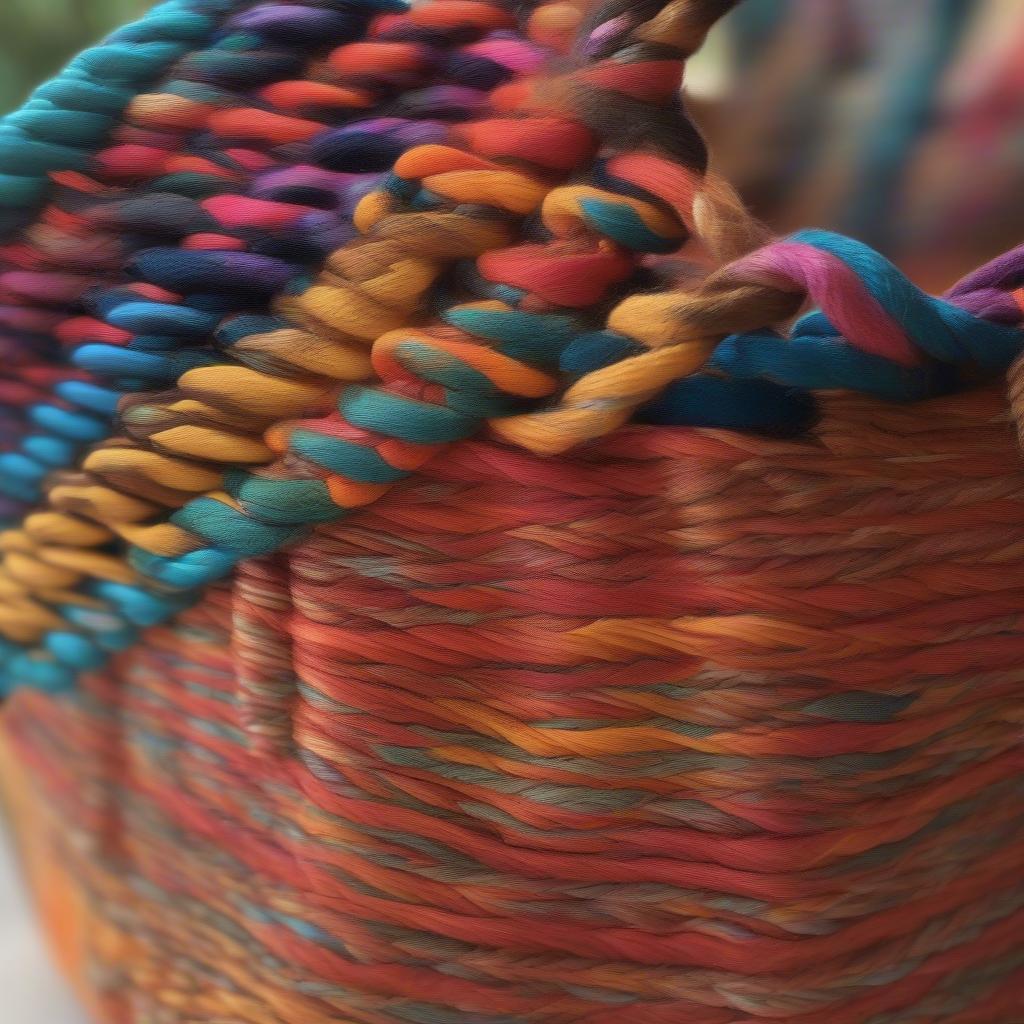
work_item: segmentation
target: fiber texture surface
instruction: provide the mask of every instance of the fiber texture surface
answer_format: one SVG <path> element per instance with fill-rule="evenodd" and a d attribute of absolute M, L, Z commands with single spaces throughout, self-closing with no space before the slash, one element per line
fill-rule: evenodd
<path fill-rule="evenodd" d="M 68 959 L 108 1020 L 509 1024 L 827 1021 L 843 1024 L 1007 1024 L 1021 1018 L 1021 667 L 1019 519 L 1024 491 L 1001 393 L 928 403 L 929 420 L 858 397 L 828 402 L 817 443 L 758 441 L 727 433 L 633 428 L 569 460 L 545 461 L 486 440 L 458 447 L 429 484 L 407 484 L 351 524 L 324 528 L 290 553 L 244 564 L 231 590 L 219 586 L 174 626 L 157 628 L 71 699 L 19 693 L 5 717 L 6 758 L 17 758 L 32 835 L 54 858 L 38 880 L 44 902 L 68 889 L 53 920 Z"/>
<path fill-rule="evenodd" d="M 612 1 L 594 10 L 573 35 L 573 56 L 532 81 L 507 82 L 529 62 L 502 63 L 490 103 L 495 115 L 455 134 L 458 145 L 425 144 L 403 154 L 352 215 L 358 235 L 331 254 L 317 278 L 270 285 L 277 301 L 237 316 L 221 290 L 181 296 L 166 289 L 183 271 L 194 287 L 215 287 L 222 260 L 211 267 L 195 255 L 143 252 L 134 269 L 142 280 L 100 295 L 97 305 L 129 356 L 108 345 L 83 345 L 93 368 L 121 374 L 155 363 L 173 391 L 115 400 L 127 438 L 105 439 L 102 423 L 67 469 L 35 471 L 45 495 L 40 536 L 34 519 L 0 537 L 0 587 L 9 595 L 0 617 L 7 661 L 0 683 L 58 689 L 133 641 L 138 627 L 170 618 L 247 556 L 268 552 L 300 537 L 312 524 L 348 515 L 430 460 L 441 448 L 476 431 L 488 415 L 506 415 L 558 392 L 556 365 L 561 345 L 640 268 L 645 256 L 677 249 L 692 233 L 719 258 L 748 248 L 757 233 L 728 189 L 707 176 L 707 152 L 678 97 L 685 62 L 734 0 L 629 4 Z M 332 51 L 328 68 L 363 80 L 438 63 L 433 41 L 426 55 L 403 39 L 449 30 L 458 38 L 512 28 L 516 19 L 502 6 L 452 1 L 375 19 L 369 30 L 373 41 Z M 250 223 L 269 228 L 303 219 L 295 205 L 216 196 L 200 205 L 226 229 Z M 277 142 L 281 118 L 262 110 L 222 110 L 202 117 L 238 132 Z M 563 17 L 567 4 L 520 9 L 532 35 L 551 40 L 550 10 Z M 545 240 L 533 243 L 527 217 L 540 214 Z M 229 262 L 230 281 L 264 277 Z M 608 168 L 600 147 L 622 154 L 623 168 Z M 126 564 L 109 551 L 116 537 L 128 543 Z M 146 358 L 153 344 L 174 358 Z M 720 215 L 733 215 L 731 230 L 723 232 Z M 535 336 L 523 351 L 522 330 Z"/>
<path fill-rule="evenodd" d="M 272 457 L 260 437 L 261 416 L 224 415 L 191 399 L 169 403 L 163 389 L 196 368 L 221 387 L 242 370 L 244 394 L 265 403 L 269 386 L 293 393 L 297 383 L 273 380 L 283 361 L 266 349 L 273 298 L 304 288 L 330 251 L 353 235 L 352 210 L 409 145 L 446 142 L 456 123 L 486 108 L 488 91 L 532 72 L 564 41 L 534 6 L 444 2 L 369 21 L 372 12 L 391 5 L 336 3 L 325 6 L 263 5 L 230 21 L 213 74 L 194 53 L 179 74 L 199 68 L 201 85 L 177 79 L 134 101 L 114 146 L 102 150 L 89 166 L 96 179 L 77 176 L 44 215 L 44 221 L 4 254 L 14 267 L 0 277 L 8 298 L 8 342 L 16 356 L 10 396 L 28 415 L 8 428 L 12 451 L 0 456 L 0 488 L 25 517 L 3 539 L 1 632 L 22 644 L 49 623 L 49 650 L 19 662 L 37 684 L 53 688 L 110 651 L 133 641 L 135 627 L 176 611 L 190 600 L 134 591 L 137 571 L 111 557 L 111 542 L 219 482 L 223 465 L 247 466 Z M 300 378 L 327 345 L 321 339 L 318 353 L 288 353 Z M 13 654 L 0 674 L 9 681 L 23 674 Z M 244 75 L 238 70 L 242 46 L 254 58 Z M 366 31 L 366 40 L 338 46 L 339 39 Z M 297 337 L 280 330 L 275 340 L 286 345 Z M 269 39 L 276 47 L 271 56 L 256 47 Z M 48 507 L 31 508 L 46 491 Z M 289 79 L 305 66 L 308 79 Z"/>
<path fill-rule="evenodd" d="M 100 1022 L 116 1024 L 1024 1024 L 1024 822 L 1022 807 L 1024 476 L 1017 437 L 1024 420 L 1024 249 L 1011 250 L 935 297 L 866 245 L 820 230 L 772 241 L 718 176 L 679 95 L 687 61 L 734 0 L 611 0 L 598 4 L 438 0 L 407 10 L 389 2 L 283 1 L 168 5 L 130 32 L 190 32 L 108 93 L 132 63 L 116 39 L 84 62 L 109 77 L 46 90 L 0 132 L 0 172 L 21 175 L 0 251 L 0 519 L 0 767 L 38 904 L 63 966 Z M 66 152 L 42 143 L 71 126 L 81 144 Z M 892 153 L 868 155 L 892 193 Z M 103 117 L 70 115 L 84 99 L 110 105 Z"/>

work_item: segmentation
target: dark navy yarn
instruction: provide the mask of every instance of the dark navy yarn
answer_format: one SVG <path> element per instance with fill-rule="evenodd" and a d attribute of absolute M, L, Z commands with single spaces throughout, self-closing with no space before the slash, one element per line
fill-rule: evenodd
<path fill-rule="evenodd" d="M 305 63 L 304 56 L 292 52 L 267 50 L 254 51 L 231 50 L 217 51 L 209 50 L 199 55 L 186 57 L 181 61 L 179 73 L 193 81 L 233 90 L 244 90 L 257 88 L 267 81 L 294 78 L 300 75 Z"/>
<path fill-rule="evenodd" d="M 654 400 L 639 409 L 636 418 L 639 422 L 659 425 L 690 426 L 753 432 L 770 436 L 791 437 L 805 433 L 813 427 L 818 415 L 815 400 L 809 392 L 763 380 L 732 380 L 705 374 L 695 374 L 673 382 Z"/>
<path fill-rule="evenodd" d="M 130 264 L 130 271 L 148 281 L 173 291 L 180 292 L 195 288 L 218 289 L 266 294 L 272 294 L 283 288 L 296 273 L 295 265 L 286 261 L 248 252 L 232 251 L 184 250 L 162 246 L 139 253 Z"/>
<path fill-rule="evenodd" d="M 366 21 L 366 8 L 342 8 L 332 10 L 309 5 L 294 8 L 285 8 L 269 6 L 259 6 L 235 18 L 234 23 L 238 28 L 256 32 L 270 40 L 288 45 L 318 44 L 325 38 L 350 36 Z"/>
<path fill-rule="evenodd" d="M 88 201 L 90 197 L 82 197 L 84 207 L 88 209 L 90 220 L 98 226 L 111 228 L 126 232 L 134 231 L 146 234 L 168 234 L 178 236 L 215 230 L 216 223 L 195 200 L 183 196 L 164 193 L 151 193 L 144 196 L 131 197 L 105 202 Z M 71 213 L 75 204 L 68 204 Z"/>
<path fill-rule="evenodd" d="M 445 69 L 446 76 L 461 84 L 488 91 L 509 80 L 513 73 L 511 69 L 486 57 L 462 52 L 451 53 L 446 62 Z"/>
<path fill-rule="evenodd" d="M 643 353 L 645 349 L 640 345 L 625 337 L 611 331 L 598 331 L 577 336 L 563 350 L 560 361 L 560 368 L 563 374 L 573 379 L 578 379 L 591 372 Z"/>
<path fill-rule="evenodd" d="M 403 140 L 384 134 L 354 132 L 347 127 L 334 131 L 326 132 L 314 140 L 310 148 L 311 159 L 316 163 L 332 171 L 351 173 L 378 173 L 388 171 L 409 145 Z"/>

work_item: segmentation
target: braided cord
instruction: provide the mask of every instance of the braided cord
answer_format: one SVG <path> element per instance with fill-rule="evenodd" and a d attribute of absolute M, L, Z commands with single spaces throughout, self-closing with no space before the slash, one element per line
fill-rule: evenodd
<path fill-rule="evenodd" d="M 376 83 L 386 104 L 398 80 L 404 88 L 415 86 L 417 75 L 431 73 L 416 44 L 389 42 L 385 20 L 376 43 L 352 46 L 361 63 L 372 62 L 377 51 L 403 47 L 408 52 L 375 81 L 367 70 L 358 68 L 358 89 L 317 82 L 273 82 L 261 88 L 262 109 L 241 109 L 221 103 L 204 112 L 202 119 L 227 148 L 185 161 L 162 147 L 129 156 L 163 173 L 158 186 L 135 198 L 107 197 L 88 212 L 91 224 L 98 220 L 113 233 L 138 230 L 140 221 L 165 219 L 169 231 L 190 233 L 180 244 L 204 253 L 186 256 L 170 248 L 144 251 L 131 265 L 141 283 L 93 301 L 101 317 L 59 324 L 57 331 L 68 346 L 76 346 L 71 361 L 94 374 L 122 381 L 121 391 L 168 386 L 189 366 L 221 362 L 217 354 L 196 347 L 221 316 L 236 307 L 253 308 L 253 293 L 270 294 L 288 285 L 302 263 L 321 260 L 323 249 L 350 235 L 350 209 L 372 178 L 307 166 L 283 169 L 279 176 L 256 146 L 279 148 L 289 160 L 299 140 L 309 140 L 309 160 L 330 166 L 359 169 L 386 165 L 409 144 L 446 137 L 446 124 L 429 117 L 430 96 L 419 99 L 426 121 L 397 117 L 369 120 L 325 134 L 321 123 L 265 109 L 276 98 L 292 103 L 326 102 L 325 90 L 331 91 L 331 118 L 352 108 L 364 116 Z M 42 464 L 23 453 L 7 459 L 6 474 L 26 500 L 38 497 L 38 486 L 54 460 Z M 216 156 L 222 174 L 197 184 L 192 176 L 183 185 L 200 194 L 173 197 L 161 194 L 176 169 L 209 163 Z M 451 68 L 456 82 L 506 73 L 506 67 L 484 55 L 468 54 Z M 436 103 L 449 121 L 475 108 L 477 90 L 455 86 L 437 93 Z M 261 28 L 273 30 L 283 22 L 301 47 L 311 42 L 290 10 L 280 6 L 276 25 L 271 8 L 258 11 Z M 259 191 L 247 200 L 237 194 L 242 160 L 259 171 Z M 35 418 L 56 419 L 65 436 L 77 425 L 58 412 L 33 410 Z M 88 415 L 81 423 L 80 440 L 92 441 L 103 432 Z M 113 410 L 119 396 L 88 391 L 84 396 Z M 428 54 L 436 60 L 445 35 L 434 25 Z M 263 237 L 270 230 L 291 236 L 271 250 Z M 306 8 L 304 13 L 319 13 L 310 26 L 324 39 L 322 11 Z M 257 249 L 247 256 L 237 252 L 255 230 Z M 534 54 L 515 49 L 512 40 L 501 43 L 529 65 Z M 458 21 L 450 28 L 453 38 L 464 40 L 466 25 Z M 305 192 L 320 208 L 288 200 Z M 66 391 L 76 396 L 83 391 L 73 383 Z M 335 209 L 323 209 L 325 196 Z M 39 288 L 39 274 L 29 283 Z M 346 54 L 334 53 L 337 64 Z M 114 156 L 100 154 L 108 164 Z M 200 120 L 193 110 L 188 120 Z"/>
<path fill-rule="evenodd" d="M 321 250 L 352 234 L 345 225 L 364 187 L 380 177 L 351 171 L 388 164 L 410 143 L 445 140 L 451 123 L 479 109 L 487 88 L 534 70 L 543 59 L 542 51 L 507 31 L 516 22 L 498 6 L 441 2 L 419 8 L 410 15 L 379 18 L 373 27 L 374 41 L 335 49 L 318 80 L 286 82 L 262 88 L 263 107 L 242 112 L 220 105 L 207 120 L 218 135 L 235 145 L 280 144 L 283 116 L 265 108 L 272 101 L 305 108 L 354 109 L 364 118 L 375 90 L 391 115 L 325 131 L 319 121 L 288 118 L 285 160 L 296 160 L 295 138 L 301 134 L 310 163 L 275 170 L 258 150 L 233 148 L 221 152 L 259 170 L 250 196 L 205 186 L 185 223 L 184 249 L 147 249 L 133 263 L 139 283 L 104 293 L 95 303 L 102 319 L 80 318 L 68 328 L 82 344 L 75 352 L 76 363 L 115 377 L 105 391 L 112 407 L 129 372 L 149 384 L 194 365 L 215 365 L 233 357 L 234 351 L 210 351 L 202 345 L 212 314 L 225 314 L 232 303 L 251 312 L 259 295 L 278 291 L 296 271 L 295 257 L 322 259 Z M 111 555 L 89 550 L 110 540 L 109 527 L 131 531 L 133 521 L 161 505 L 176 505 L 217 481 L 216 465 L 184 461 L 130 439 L 116 438 L 96 445 L 84 464 L 87 474 L 54 473 L 47 477 L 54 508 L 27 517 L 24 531 L 11 531 L 0 540 L 6 551 L 3 581 L 10 600 L 1 618 L 7 634 L 21 640 L 50 625 L 50 646 L 81 668 L 96 660 L 96 649 L 66 627 L 55 629 L 61 616 L 77 627 L 100 631 L 104 647 L 121 647 L 135 639 L 135 629 L 172 605 L 148 596 L 132 601 L 135 573 Z M 560 46 L 572 14 L 562 5 L 557 18 L 522 8 L 534 34 Z M 232 440 L 228 457 L 244 463 L 270 455 L 256 436 Z M 54 683 L 67 676 L 60 665 L 46 658 L 38 675 Z M 86 577 L 95 577 L 87 592 L 76 598 L 70 588 Z M 110 601 L 130 603 L 129 622 L 112 611 Z M 136 405 L 126 420 L 151 424 Z M 157 155 L 143 154 L 143 161 L 169 172 Z M 315 193 L 320 210 L 305 204 Z M 156 443 L 171 443 L 165 430 Z M 288 255 L 290 264 L 267 252 Z M 224 440 L 223 425 L 213 433 Z"/>
<path fill-rule="evenodd" d="M 1019 287 L 1019 279 L 1006 273 L 1003 290 L 994 290 L 986 270 L 960 284 L 942 299 L 925 295 L 888 261 L 865 245 L 828 232 L 806 231 L 758 250 L 714 273 L 697 290 L 630 296 L 612 312 L 600 348 L 579 337 L 566 353 L 573 368 L 586 370 L 552 408 L 493 422 L 496 434 L 539 453 L 555 454 L 612 431 L 670 386 L 682 412 L 664 418 L 706 425 L 728 425 L 739 416 L 738 406 L 751 396 L 743 382 L 760 379 L 783 389 L 760 395 L 771 406 L 766 418 L 774 423 L 788 414 L 777 406 L 793 399 L 784 389 L 848 388 L 899 401 L 922 397 L 961 387 L 971 374 L 1004 372 L 1024 345 L 1020 304 L 1005 290 Z M 798 320 L 787 342 L 769 328 L 794 316 L 808 300 L 822 308 Z M 712 377 L 690 378 L 705 365 L 742 382 L 734 390 Z M 687 402 L 704 412 L 711 404 L 705 390 L 718 401 L 717 419 L 686 414 Z M 798 420 L 806 422 L 806 403 L 793 410 Z M 1014 263 L 1012 254 L 997 263 L 1003 268 Z"/>
<path fill-rule="evenodd" d="M 116 355 L 142 347 L 116 319 L 81 316 L 87 304 L 111 304 L 110 296 L 94 296 L 101 285 L 121 277 L 124 265 L 141 249 L 174 242 L 216 224 L 199 203 L 218 193 L 232 193 L 269 159 L 253 147 L 282 144 L 265 130 L 277 124 L 269 109 L 247 109 L 249 133 L 236 133 L 219 146 L 206 140 L 223 138 L 240 111 L 295 73 L 309 55 L 318 60 L 339 43 L 363 33 L 373 12 L 392 4 L 335 2 L 314 7 L 288 1 L 236 12 L 211 48 L 186 55 L 157 90 L 137 96 L 125 110 L 125 121 L 81 171 L 56 173 L 58 189 L 38 223 L 2 252 L 8 267 L 0 276 L 6 326 L 17 329 L 3 340 L 16 368 L 8 376 L 7 397 L 20 397 L 29 403 L 27 422 L 10 426 L 7 439 L 12 450 L 0 458 L 0 489 L 16 514 L 40 498 L 43 478 L 55 467 L 71 464 L 82 446 L 106 436 L 118 395 L 89 385 L 116 372 L 126 388 L 160 386 L 161 379 L 175 380 L 181 368 L 167 350 L 176 327 L 193 336 L 216 310 L 216 299 L 208 293 L 201 298 L 206 305 L 182 325 L 166 317 L 145 333 L 151 337 L 145 356 Z M 261 268 L 250 260 L 251 279 L 262 269 L 280 287 L 285 264 L 266 260 Z M 167 297 L 162 290 L 137 286 L 124 299 L 151 303 Z M 53 335 L 60 344 L 41 344 L 41 330 Z M 210 279 L 209 291 L 233 284 Z"/>
<path fill-rule="evenodd" d="M 188 55 L 158 92 L 137 97 L 127 111 L 128 122 L 93 160 L 94 181 L 77 173 L 58 196 L 45 229 L 34 234 L 35 251 L 23 245 L 9 256 L 34 269 L 4 273 L 0 282 L 21 301 L 37 298 L 53 313 L 55 297 L 66 302 L 63 313 L 74 313 L 86 299 L 100 316 L 66 316 L 54 327 L 75 365 L 92 372 L 68 371 L 56 385 L 54 398 L 29 410 L 36 431 L 21 444 L 21 451 L 0 457 L 3 486 L 26 501 L 52 468 L 72 462 L 81 444 L 104 438 L 121 393 L 176 378 L 182 367 L 210 364 L 212 358 L 195 344 L 204 326 L 214 324 L 223 305 L 250 304 L 287 283 L 309 255 L 282 242 L 281 252 L 260 253 L 272 240 L 252 216 L 246 231 L 233 237 L 215 232 L 219 225 L 203 208 L 205 203 L 242 201 L 238 191 L 248 179 L 295 155 L 294 144 L 274 160 L 270 152 L 282 142 L 274 130 L 280 117 L 268 99 L 312 55 L 312 68 L 342 40 L 361 34 L 380 5 L 342 2 L 311 6 L 286 2 L 236 14 L 213 50 Z M 106 528 L 67 513 L 30 514 L 23 529 L 3 535 L 2 616 L 10 633 L 32 632 L 34 620 L 102 616 L 105 603 L 96 595 L 75 595 L 71 589 L 84 570 L 112 587 L 135 578 L 113 556 L 81 549 L 106 544 L 112 536 Z M 202 282 L 190 296 L 176 295 L 150 279 L 92 296 L 96 279 L 80 273 L 101 253 L 112 277 L 133 250 L 180 240 L 185 249 L 178 268 L 199 262 Z M 370 96 L 367 92 L 326 108 L 330 120 L 349 109 L 363 113 Z M 232 132 L 230 120 L 237 110 L 259 96 L 262 107 L 246 110 L 247 133 Z M 122 629 L 113 633 L 118 644 L 133 635 Z M 348 145 L 352 159 L 358 159 L 361 147 Z M 397 119 L 387 132 L 403 135 Z M 192 133 L 193 143 L 185 148 L 183 135 Z M 296 217 L 309 209 L 295 204 Z M 257 248 L 243 254 L 247 241 Z M 424 137 L 414 130 L 409 142 Z"/>
<path fill-rule="evenodd" d="M 266 432 L 283 460 L 265 472 L 228 474 L 227 492 L 196 499 L 171 517 L 175 530 L 136 531 L 135 565 L 168 586 L 192 587 L 224 574 L 241 558 L 273 550 L 315 522 L 328 520 L 371 502 L 434 456 L 445 445 L 473 433 L 484 417 L 551 394 L 558 385 L 551 371 L 576 315 L 599 303 L 634 271 L 636 253 L 667 251 L 680 245 L 688 224 L 655 194 L 636 197 L 637 184 L 624 179 L 618 184 L 602 161 L 593 174 L 604 187 L 583 183 L 525 197 L 522 214 L 538 206 L 553 241 L 480 253 L 472 286 L 484 303 L 454 306 L 438 325 L 417 330 L 395 329 L 382 318 L 366 324 L 362 308 L 354 318 L 340 304 L 327 319 L 312 304 L 317 298 L 353 299 L 339 288 L 366 264 L 361 247 L 341 251 L 329 266 L 338 279 L 313 288 L 291 309 L 321 340 L 344 324 L 350 337 L 361 329 L 369 339 L 384 332 L 373 347 L 373 368 L 387 386 L 371 388 L 355 383 L 341 387 L 336 411 L 321 419 L 281 423 Z M 465 135 L 471 146 L 479 146 L 484 126 L 492 136 L 491 149 L 508 141 L 521 150 L 520 134 L 556 116 L 564 145 L 568 113 L 584 118 L 588 134 L 611 134 L 620 147 L 634 140 L 637 125 L 658 125 L 679 168 L 664 156 L 637 157 L 644 184 L 682 175 L 693 198 L 707 161 L 698 134 L 682 116 L 676 100 L 681 60 L 703 37 L 714 17 L 693 28 L 693 5 L 669 5 L 659 14 L 635 27 L 593 66 L 548 83 L 515 103 L 532 116 L 498 138 L 492 125 L 474 127 Z M 507 170 L 450 149 L 427 148 L 410 153 L 396 165 L 396 177 L 410 199 L 426 188 L 430 197 L 459 198 L 461 188 L 485 185 L 491 203 L 503 189 L 506 209 L 518 202 Z M 358 215 L 367 229 L 391 231 L 399 194 L 393 189 L 368 198 Z M 611 108 L 618 118 L 614 126 L 600 123 Z M 355 366 L 352 381 L 367 378 L 367 368 Z M 430 266 L 422 276 L 424 288 L 436 279 Z M 724 5 L 703 8 L 704 15 L 721 15 Z M 405 320 L 410 310 L 391 308 L 395 320 Z M 599 33 L 621 18 L 598 21 Z M 676 60 L 659 59 L 670 49 L 676 50 Z M 616 90 L 614 103 L 602 91 Z M 386 248 L 387 267 L 394 251 Z"/>
<path fill-rule="evenodd" d="M 506 116 L 469 128 L 461 137 L 465 148 L 423 146 L 400 159 L 386 187 L 360 203 L 355 222 L 366 237 L 336 252 L 321 280 L 301 294 L 279 302 L 279 318 L 255 334 L 248 322 L 227 324 L 227 341 L 255 338 L 249 364 L 292 369 L 287 378 L 251 366 L 184 373 L 177 400 L 213 410 L 224 427 L 255 417 L 257 426 L 329 406 L 341 380 L 365 380 L 371 369 L 362 350 L 382 334 L 373 362 L 388 388 L 341 387 L 338 412 L 304 430 L 320 439 L 321 451 L 299 439 L 282 464 L 260 474 L 232 471 L 226 489 L 188 502 L 167 525 L 121 527 L 120 533 L 136 543 L 133 566 L 165 587 L 193 592 L 247 557 L 275 549 L 314 524 L 365 504 L 434 455 L 441 445 L 466 435 L 487 417 L 555 392 L 558 348 L 572 336 L 572 315 L 595 306 L 632 274 L 638 254 L 676 249 L 699 224 L 695 209 L 715 201 L 700 192 L 707 158 L 700 137 L 680 109 L 677 96 L 683 61 L 730 3 L 609 5 L 585 28 L 581 68 L 532 88 L 498 91 Z M 452 309 L 445 324 L 405 338 L 396 359 L 394 332 L 421 306 L 446 265 L 479 256 L 474 289 L 486 302 Z M 11 675 L 64 681 L 69 674 L 61 656 L 85 668 L 103 658 L 102 645 L 76 635 L 74 658 L 53 653 L 52 630 L 47 651 L 18 658 Z M 122 611 L 154 621 L 174 613 L 186 599 L 125 587 L 120 593 Z M 563 190 L 552 186 L 593 152 L 595 138 L 613 138 L 622 160 L 598 162 L 589 181 Z M 517 221 L 540 207 L 552 242 L 505 249 Z M 287 422 L 266 435 L 272 447 L 295 433 Z M 493 161 L 500 156 L 529 162 L 527 171 Z M 683 182 L 675 208 L 661 195 Z M 409 366 L 425 371 L 410 395 Z M 334 380 L 312 377 L 313 368 Z M 290 354 L 302 361 L 296 374 Z"/>
<path fill-rule="evenodd" d="M 96 173 L 94 154 L 122 130 L 117 121 L 130 110 L 133 95 L 150 84 L 169 63 L 177 62 L 171 76 L 190 62 L 200 69 L 210 52 L 195 47 L 219 45 L 212 37 L 231 14 L 249 3 L 165 3 L 74 60 L 59 76 L 40 87 L 21 109 L 5 117 L 0 142 L 0 239 L 9 242 L 0 252 L 4 273 L 0 283 L 0 449 L 15 450 L 35 424 L 19 412 L 48 396 L 50 390 L 70 376 L 52 332 L 61 319 L 54 305 L 62 299 L 73 300 L 84 279 L 73 274 L 41 280 L 36 272 L 45 262 L 53 269 L 75 266 L 74 257 L 81 254 L 84 266 L 93 277 L 124 243 L 75 231 L 78 222 L 73 210 L 45 209 L 33 227 L 28 224 L 50 194 L 68 190 L 61 185 L 85 170 Z M 0 521 L 10 520 L 22 512 L 23 503 L 38 499 L 39 460 L 24 452 L 0 465 Z M 43 445 L 44 463 L 60 445 Z"/>

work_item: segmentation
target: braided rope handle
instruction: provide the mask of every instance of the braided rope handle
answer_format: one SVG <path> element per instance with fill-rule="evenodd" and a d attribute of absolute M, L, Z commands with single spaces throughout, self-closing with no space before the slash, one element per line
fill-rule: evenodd
<path fill-rule="evenodd" d="M 842 389 L 869 394 L 892 401 L 908 401 L 964 389 L 977 379 L 1011 372 L 1011 396 L 1019 402 L 1017 358 L 1024 346 L 1024 308 L 1018 298 L 1024 272 L 1024 247 L 996 259 L 939 297 L 927 296 L 886 259 L 866 245 L 828 232 L 806 231 L 768 245 L 712 274 L 696 289 L 630 296 L 610 313 L 603 354 L 553 406 L 520 416 L 491 421 L 497 435 L 540 454 L 559 454 L 621 426 L 641 406 L 675 383 L 688 381 L 707 367 L 741 380 L 763 379 L 774 385 L 808 391 Z M 789 321 L 809 302 L 817 309 L 798 320 L 788 333 L 777 333 L 777 325 Z"/>
<path fill-rule="evenodd" d="M 97 592 L 135 583 L 138 575 L 120 559 L 103 553 L 118 525 L 152 512 L 151 500 L 175 503 L 220 481 L 210 468 L 208 443 L 190 468 L 173 459 L 174 449 L 159 445 L 149 454 L 148 477 L 136 469 L 107 423 L 123 391 L 121 379 L 139 376 L 165 388 L 193 365 L 210 365 L 210 353 L 196 345 L 218 318 L 188 302 L 190 294 L 222 290 L 241 311 L 262 294 L 280 292 L 301 270 L 293 261 L 246 251 L 248 239 L 289 241 L 301 227 L 303 240 L 318 240 L 319 223 L 326 220 L 325 240 L 351 235 L 351 211 L 362 195 L 363 170 L 383 171 L 412 144 L 445 141 L 458 121 L 472 116 L 495 82 L 535 73 L 544 51 L 524 34 L 502 36 L 500 30 L 519 24 L 508 7 L 556 47 L 573 26 L 573 4 L 558 4 L 552 18 L 534 4 L 438 3 L 420 6 L 410 15 L 388 15 L 404 6 L 387 0 L 309 4 L 283 0 L 237 16 L 212 50 L 188 53 L 166 81 L 129 102 L 125 128 L 92 158 L 90 173 L 112 187 L 101 194 L 84 178 L 81 197 L 72 193 L 78 178 L 65 187 L 85 223 L 99 226 L 86 235 L 120 240 L 140 223 L 150 230 L 148 246 L 166 234 L 175 247 L 146 248 L 130 265 L 134 281 L 122 286 L 120 276 L 132 250 L 115 247 L 117 282 L 91 300 L 90 316 L 74 316 L 60 324 L 59 335 L 78 365 L 95 373 L 95 383 L 74 379 L 60 386 L 53 406 L 39 409 L 58 436 L 96 442 L 90 455 L 125 491 L 98 486 L 103 479 L 42 468 L 33 477 L 65 499 L 50 509 L 30 509 L 21 529 L 3 535 L 0 632 L 17 643 L 29 638 L 43 620 L 58 629 L 66 602 L 83 601 L 103 612 Z M 311 140 L 307 166 L 281 169 L 261 151 L 302 141 Z M 90 265 L 87 251 L 65 232 L 45 260 L 67 259 L 70 270 Z M 179 173 L 205 178 L 200 199 L 173 194 L 167 176 Z M 335 211 L 312 210 L 294 195 L 308 189 L 338 193 Z M 133 338 L 155 331 L 179 347 L 134 351 Z M 378 105 L 391 116 L 337 125 L 341 113 L 364 117 Z M 262 450 L 257 434 L 247 452 L 239 443 L 230 457 L 243 462 Z M 197 153 L 167 135 L 169 125 L 183 136 L 199 133 Z M 10 288 L 32 275 L 7 273 L 2 283 Z M 69 588 L 78 582 L 89 591 L 80 597 Z M 39 494 L 26 488 L 21 497 L 38 502 Z M 69 468 L 81 457 L 72 446 Z M 295 79 L 304 64 L 308 78 Z M 107 516 L 111 503 L 121 514 Z"/>

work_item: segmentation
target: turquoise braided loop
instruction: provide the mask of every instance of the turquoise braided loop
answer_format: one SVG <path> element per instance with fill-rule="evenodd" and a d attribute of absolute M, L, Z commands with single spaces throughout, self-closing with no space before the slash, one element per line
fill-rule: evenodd
<path fill-rule="evenodd" d="M 770 329 L 730 335 L 719 344 L 705 366 L 707 371 L 677 381 L 639 415 L 643 421 L 799 434 L 814 418 L 809 392 L 842 389 L 871 395 L 887 401 L 908 402 L 948 393 L 963 386 L 964 369 L 973 366 L 992 374 L 1004 372 L 1024 347 L 1024 337 L 1018 324 L 986 319 L 960 304 L 964 296 L 934 297 L 921 291 L 885 257 L 863 243 L 827 231 L 807 230 L 796 233 L 781 243 L 803 245 L 836 258 L 855 275 L 860 286 L 926 358 L 913 367 L 860 349 L 832 323 L 827 310 L 817 309 L 800 317 L 786 337 Z M 571 380 L 643 352 L 643 346 L 621 333 L 605 331 L 577 338 L 564 350 L 561 369 Z M 792 277 L 802 288 L 807 283 Z"/>
<path fill-rule="evenodd" d="M 799 318 L 786 340 L 770 330 L 728 336 L 718 347 L 708 363 L 708 369 L 738 381 L 763 380 L 807 391 L 842 389 L 868 394 L 889 401 L 914 401 L 954 391 L 962 385 L 963 367 L 976 366 L 990 373 L 1005 372 L 1024 346 L 1024 337 L 1018 325 L 995 322 L 975 314 L 951 299 L 931 296 L 921 291 L 889 261 L 865 244 L 826 231 L 803 231 L 792 236 L 792 241 L 809 244 L 842 260 L 858 277 L 865 288 L 892 319 L 901 326 L 919 351 L 930 358 L 911 368 L 857 348 L 834 326 L 826 312 L 817 309 Z"/>
<path fill-rule="evenodd" d="M 865 288 L 891 318 L 901 326 L 919 350 L 942 363 L 955 364 L 973 363 L 991 371 L 1004 371 L 1020 351 L 1020 331 L 1016 328 L 988 321 L 945 299 L 928 295 L 915 285 L 892 263 L 868 245 L 835 233 L 818 230 L 804 230 L 792 236 L 793 242 L 812 246 L 841 260 L 856 274 Z M 838 332 L 823 314 L 817 313 L 804 318 L 794 331 L 794 337 L 839 336 Z"/>
<path fill-rule="evenodd" d="M 133 23 L 116 31 L 105 41 L 79 54 L 56 77 L 37 89 L 21 108 L 0 121 L 0 239 L 26 224 L 50 194 L 50 173 L 66 170 L 84 170 L 134 96 L 196 46 L 213 37 L 223 16 L 250 5 L 251 0 L 167 0 Z"/>

